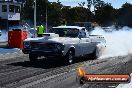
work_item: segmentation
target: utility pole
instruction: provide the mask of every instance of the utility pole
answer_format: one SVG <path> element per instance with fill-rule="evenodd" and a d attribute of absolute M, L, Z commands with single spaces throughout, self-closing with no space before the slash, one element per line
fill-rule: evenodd
<path fill-rule="evenodd" d="M 48 23 L 47 19 L 48 21 L 47 14 L 48 14 L 47 11 L 47 7 L 48 1 L 46 0 L 46 29 L 45 29 L 47 34 L 48 31 L 47 26 L 47 21 Z"/>
<path fill-rule="evenodd" d="M 36 37 L 36 0 L 34 0 L 34 28 L 35 32 L 34 37 Z"/>

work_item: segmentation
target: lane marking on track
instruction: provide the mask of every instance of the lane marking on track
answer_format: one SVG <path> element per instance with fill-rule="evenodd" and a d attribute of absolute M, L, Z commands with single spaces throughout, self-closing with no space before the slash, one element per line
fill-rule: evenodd
<path fill-rule="evenodd" d="M 132 84 L 132 80 L 131 81 L 130 83 L 127 84 L 119 84 L 116 88 L 131 88 L 132 87 L 132 85 L 130 86 L 130 84 Z M 130 74 L 131 79 L 132 79 L 132 73 Z M 127 87 L 126 87 L 127 86 Z M 129 87 L 128 86 L 129 86 Z"/>
<path fill-rule="evenodd" d="M 74 71 L 77 69 L 72 69 L 68 72 Z"/>

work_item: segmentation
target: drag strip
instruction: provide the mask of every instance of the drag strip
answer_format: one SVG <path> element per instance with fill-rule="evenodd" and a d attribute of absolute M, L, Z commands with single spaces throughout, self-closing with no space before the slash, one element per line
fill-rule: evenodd
<path fill-rule="evenodd" d="M 7 87 L 11 88 L 12 86 L 12 88 L 17 87 L 34 82 L 34 81 L 41 80 L 42 78 L 46 79 L 44 78 L 51 77 L 57 75 L 62 74 L 66 72 L 68 72 L 74 69 L 75 70 L 78 66 L 86 64 L 86 61 L 82 62 L 79 62 L 71 65 L 67 65 L 63 63 L 60 61 L 61 62 L 54 60 L 48 60 L 44 61 L 46 60 L 39 61 L 35 64 L 30 63 L 28 60 L 28 56 L 23 56 L 25 57 L 19 57 L 15 58 L 2 61 L 0 61 L 1 65 L 0 66 L 0 86 L 3 87 Z M 92 61 L 94 60 L 91 60 L 87 61 L 89 64 L 97 61 L 97 63 L 101 62 L 100 63 L 104 61 L 105 60 L 100 60 Z"/>
<path fill-rule="evenodd" d="M 77 83 L 76 76 L 77 78 L 76 68 L 80 66 L 86 67 L 88 74 L 110 74 L 108 73 L 115 74 L 129 74 L 129 72 L 132 72 L 132 69 L 129 68 L 131 62 L 131 55 L 126 56 L 122 57 L 107 58 L 96 60 L 89 60 L 76 62 L 75 64 L 69 65 L 66 64 L 59 60 L 54 60 L 56 59 L 50 60 L 40 60 L 36 63 L 34 64 L 30 62 L 29 63 L 28 56 L 20 57 L 15 58 L 2 61 L 0 61 L 1 65 L 0 66 L 0 87 L 9 88 L 56 88 L 78 88 L 81 86 Z M 108 84 L 87 84 L 83 86 L 80 87 L 85 88 L 105 88 L 109 86 L 116 86 L 119 84 L 112 84 L 114 85 Z"/>

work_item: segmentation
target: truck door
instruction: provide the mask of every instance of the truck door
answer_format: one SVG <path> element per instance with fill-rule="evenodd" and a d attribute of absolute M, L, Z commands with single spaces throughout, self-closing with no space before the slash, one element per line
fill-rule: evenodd
<path fill-rule="evenodd" d="M 90 38 L 86 37 L 86 35 L 85 31 L 81 31 L 79 34 L 80 44 L 79 43 L 80 49 L 80 51 L 81 55 L 85 55 L 90 53 L 91 49 L 91 43 Z"/>
<path fill-rule="evenodd" d="M 89 38 L 81 38 L 80 41 L 80 46 L 82 53 L 82 55 L 85 55 L 90 53 L 91 49 L 91 40 L 90 42 Z"/>

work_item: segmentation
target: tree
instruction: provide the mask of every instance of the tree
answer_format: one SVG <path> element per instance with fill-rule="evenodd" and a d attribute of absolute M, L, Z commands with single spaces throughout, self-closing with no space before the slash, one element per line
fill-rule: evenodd
<path fill-rule="evenodd" d="M 69 11 L 67 8 L 66 14 L 68 15 L 65 15 L 66 19 L 68 23 L 73 24 L 75 22 L 86 22 L 91 21 L 91 18 L 93 14 L 91 13 L 89 9 L 82 7 L 72 7 L 74 8 L 69 8 Z"/>
<path fill-rule="evenodd" d="M 78 3 L 78 4 L 80 7 L 84 7 L 85 3 L 86 2 L 80 2 L 82 3 Z"/>
<path fill-rule="evenodd" d="M 87 6 L 90 11 L 91 9 L 91 7 L 94 6 L 94 11 L 106 5 L 107 4 L 103 1 L 99 0 L 87 0 Z"/>
<path fill-rule="evenodd" d="M 112 25 L 112 24 L 114 20 L 114 13 L 113 15 L 114 8 L 110 5 L 108 4 L 100 8 L 98 8 L 95 12 L 95 21 L 99 23 L 100 24 Z"/>
<path fill-rule="evenodd" d="M 123 7 L 119 9 L 118 14 L 117 21 L 118 19 L 118 24 L 122 26 L 127 26 L 132 27 L 132 20 L 130 20 L 132 16 L 132 4 L 128 3 L 126 3 L 121 6 Z"/>
<path fill-rule="evenodd" d="M 48 24 L 55 26 L 60 25 L 61 24 L 60 20 L 62 19 L 62 11 L 63 5 L 59 2 L 51 2 L 50 4 L 49 2 L 48 9 Z"/>
<path fill-rule="evenodd" d="M 38 23 L 42 23 L 46 21 L 46 7 L 48 2 L 45 2 L 48 0 L 37 0 L 36 6 L 37 10 L 37 14 L 35 15 L 37 15 L 37 19 Z"/>
<path fill-rule="evenodd" d="M 33 7 L 33 0 L 25 0 L 25 3 L 23 8 L 22 6 L 21 16 L 23 20 L 25 20 L 29 19 L 33 21 L 33 10 L 34 12 Z"/>
<path fill-rule="evenodd" d="M 46 8 L 47 6 L 48 23 L 48 25 L 55 26 L 57 26 L 63 24 L 64 22 L 70 25 L 74 23 L 75 22 L 89 22 L 87 21 L 93 22 L 95 21 L 100 24 L 105 24 L 110 25 L 114 23 L 118 23 L 120 25 L 127 25 L 132 27 L 132 20 L 128 20 L 131 18 L 132 14 L 132 4 L 128 3 L 123 4 L 121 8 L 120 9 L 116 9 L 112 7 L 110 3 L 105 3 L 104 1 L 100 0 L 87 0 L 87 2 L 81 2 L 78 7 L 74 7 L 66 6 L 62 5 L 60 1 L 59 0 L 56 2 L 50 2 L 47 0 L 37 0 L 37 23 L 41 23 L 39 22 L 45 23 L 46 21 Z M 34 17 L 33 11 L 34 13 L 33 4 L 34 4 L 33 1 L 35 0 L 25 0 L 25 4 L 23 8 L 22 9 L 22 19 L 26 20 L 29 19 L 33 22 L 33 15 Z M 92 12 L 91 11 L 91 6 L 94 6 L 94 13 Z M 85 7 L 87 4 L 87 8 Z"/>

